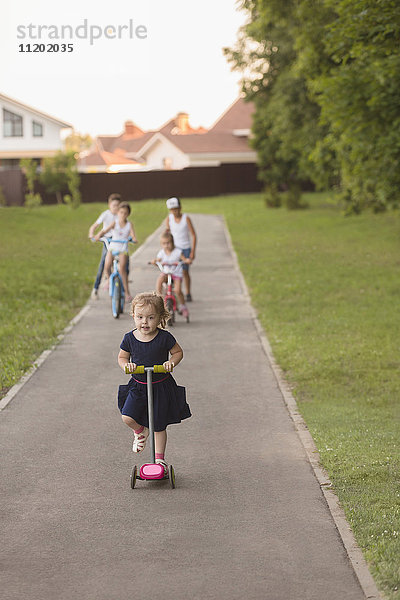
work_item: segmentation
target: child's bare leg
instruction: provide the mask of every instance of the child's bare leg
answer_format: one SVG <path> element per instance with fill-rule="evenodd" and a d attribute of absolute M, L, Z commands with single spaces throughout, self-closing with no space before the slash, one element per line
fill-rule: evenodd
<path fill-rule="evenodd" d="M 122 415 L 122 419 L 125 424 L 129 427 L 134 430 L 139 430 L 142 426 L 135 421 L 135 420 L 130 417 L 126 415 Z"/>
<path fill-rule="evenodd" d="M 112 259 L 112 253 L 109 251 L 106 256 L 104 268 L 106 278 L 110 278 Z"/>
<path fill-rule="evenodd" d="M 128 277 L 127 271 L 126 268 L 127 262 L 129 258 L 127 254 L 122 254 L 122 252 L 119 256 L 119 272 L 122 278 L 122 279 L 126 297 L 130 296 Z"/>
<path fill-rule="evenodd" d="M 142 451 L 145 447 L 148 435 L 149 435 L 149 430 L 143 426 L 139 424 L 132 418 L 126 415 L 122 415 L 122 419 L 124 423 L 134 431 L 134 437 L 133 441 L 132 450 L 137 453 Z"/>
<path fill-rule="evenodd" d="M 179 305 L 184 305 L 185 303 L 184 296 L 182 292 L 182 288 L 181 281 L 180 279 L 175 279 L 174 282 L 174 286 L 175 292 L 178 298 Z"/>
<path fill-rule="evenodd" d="M 183 270 L 183 280 L 185 285 L 186 293 L 186 294 L 190 294 L 191 292 L 191 279 L 189 273 L 189 271 L 185 270 Z"/>
<path fill-rule="evenodd" d="M 160 274 L 160 275 L 157 280 L 156 285 L 156 289 L 157 293 L 161 295 L 162 293 L 162 284 L 167 281 L 167 276 L 164 274 Z"/>
<path fill-rule="evenodd" d="M 168 431 L 165 430 L 161 431 L 155 432 L 155 453 L 163 456 L 164 457 L 167 440 L 167 432 Z"/>

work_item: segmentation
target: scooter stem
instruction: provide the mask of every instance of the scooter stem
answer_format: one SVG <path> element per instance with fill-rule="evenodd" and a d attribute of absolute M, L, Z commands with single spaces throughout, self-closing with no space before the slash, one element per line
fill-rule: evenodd
<path fill-rule="evenodd" d="M 153 399 L 152 376 L 153 369 L 154 368 L 150 367 L 145 368 L 147 375 L 147 380 L 148 402 L 148 408 L 149 430 L 150 449 L 151 457 L 151 462 L 155 465 L 155 449 L 154 426 L 154 422 Z"/>

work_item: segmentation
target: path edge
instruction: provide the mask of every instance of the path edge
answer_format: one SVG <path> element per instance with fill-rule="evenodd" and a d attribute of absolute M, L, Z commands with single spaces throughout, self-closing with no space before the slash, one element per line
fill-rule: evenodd
<path fill-rule="evenodd" d="M 9 389 L 7 393 L 0 401 L 0 412 L 5 409 L 17 394 L 31 378 L 34 374 L 52 353 L 71 330 L 80 322 L 90 309 L 93 301 L 89 298 L 86 303 L 78 313 L 68 324 L 57 337 L 57 341 L 41 353 L 37 359 L 35 359 L 30 369 Z M 136 258 L 147 244 L 151 243 L 154 238 L 162 229 L 162 223 L 156 230 L 152 232 L 130 257 L 130 261 L 132 257 Z"/>
<path fill-rule="evenodd" d="M 283 374 L 273 355 L 271 346 L 251 301 L 251 297 L 245 280 L 240 268 L 238 259 L 224 215 L 218 215 L 221 220 L 226 239 L 233 261 L 235 270 L 239 279 L 242 290 L 249 307 L 253 323 L 265 354 L 271 367 L 284 401 L 297 433 L 304 448 L 311 467 L 318 482 L 344 547 L 364 594 L 367 600 L 383 600 L 372 576 L 363 554 L 355 539 L 354 535 L 336 495 L 333 491 L 329 475 L 321 465 L 319 452 L 304 420 L 299 411 L 297 403 Z"/>
<path fill-rule="evenodd" d="M 73 328 L 87 313 L 90 310 L 91 306 L 88 301 L 79 312 L 62 331 L 57 337 L 57 341 L 41 353 L 37 359 L 35 359 L 31 367 L 7 393 L 0 401 L 0 411 L 2 411 L 12 400 L 16 395 L 30 379 L 39 368 L 56 348 L 65 337 Z"/>

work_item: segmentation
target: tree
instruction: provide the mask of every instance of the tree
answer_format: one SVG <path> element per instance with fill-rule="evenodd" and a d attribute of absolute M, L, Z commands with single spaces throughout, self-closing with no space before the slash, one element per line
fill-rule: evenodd
<path fill-rule="evenodd" d="M 325 41 L 326 50 L 332 57 L 334 65 L 328 72 L 315 78 L 314 85 L 318 93 L 323 118 L 329 125 L 335 141 L 335 146 L 340 162 L 343 187 L 349 196 L 350 208 L 359 211 L 368 206 L 377 211 L 399 206 L 400 169 L 400 5 L 392 0 L 342 0 L 334 4 L 337 18 L 330 26 Z M 332 5 L 332 0 L 327 0 L 327 4 Z"/>
<path fill-rule="evenodd" d="M 247 97 L 255 102 L 254 145 L 258 153 L 261 175 L 265 182 L 290 182 L 309 176 L 320 187 L 340 183 L 343 193 L 349 204 L 349 211 L 359 212 L 366 206 L 376 211 L 399 206 L 400 162 L 400 42 L 400 4 L 395 0 L 290 0 L 284 3 L 277 0 L 242 0 L 240 6 L 249 15 L 249 23 L 242 28 L 236 47 L 225 50 L 234 68 L 243 71 L 243 88 Z"/>
<path fill-rule="evenodd" d="M 74 151 L 69 152 L 58 152 L 55 156 L 46 158 L 43 165 L 43 170 L 40 177 L 41 182 L 47 191 L 56 195 L 57 203 L 62 204 L 62 193 L 68 189 L 72 196 L 71 200 L 73 205 L 78 205 L 80 201 L 79 184 L 79 176 L 76 169 L 76 155 Z"/>
<path fill-rule="evenodd" d="M 311 157 L 317 141 L 323 139 L 324 131 L 319 125 L 320 107 L 310 96 L 306 82 L 296 65 L 297 53 L 295 47 L 295 34 L 298 27 L 296 9 L 297 3 L 293 0 L 283 3 L 274 0 L 268 1 L 242 1 L 242 6 L 250 15 L 249 23 L 242 28 L 236 47 L 224 51 L 234 68 L 243 73 L 242 86 L 247 98 L 253 101 L 256 108 L 253 126 L 252 144 L 258 154 L 259 176 L 265 183 L 272 205 L 278 189 L 289 189 L 289 194 L 292 199 L 291 206 L 301 206 L 300 197 L 302 183 L 306 180 L 317 180 L 317 172 Z"/>
<path fill-rule="evenodd" d="M 65 151 L 69 151 L 80 152 L 87 150 L 92 146 L 93 140 L 89 134 L 82 134 L 74 130 L 70 135 L 65 138 L 64 143 Z"/>
<path fill-rule="evenodd" d="M 38 163 L 33 159 L 25 158 L 27 159 L 21 159 L 19 164 L 25 175 L 27 182 L 28 193 L 25 196 L 25 206 L 32 208 L 42 205 L 42 199 L 39 193 L 35 193 L 35 183 L 38 179 Z"/>

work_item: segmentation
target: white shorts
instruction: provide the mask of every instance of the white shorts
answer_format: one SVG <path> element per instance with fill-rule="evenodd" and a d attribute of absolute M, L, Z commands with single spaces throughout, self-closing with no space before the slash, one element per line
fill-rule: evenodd
<path fill-rule="evenodd" d="M 127 242 L 121 243 L 123 242 L 115 242 L 111 241 L 109 245 L 109 250 L 114 253 L 119 253 L 117 252 L 124 253 L 128 253 L 128 244 Z"/>

